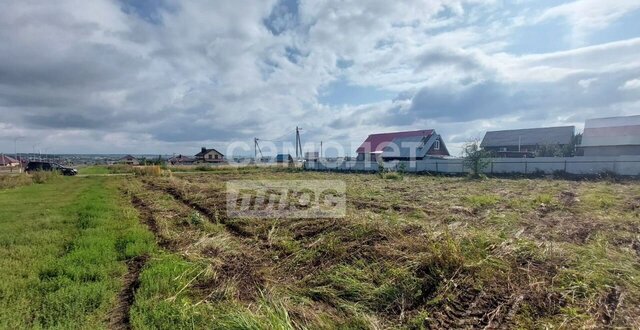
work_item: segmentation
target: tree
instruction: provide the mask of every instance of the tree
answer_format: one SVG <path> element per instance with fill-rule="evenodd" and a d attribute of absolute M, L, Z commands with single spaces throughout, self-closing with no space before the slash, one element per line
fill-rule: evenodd
<path fill-rule="evenodd" d="M 576 156 L 576 146 L 581 144 L 582 137 L 582 133 L 574 135 L 570 143 L 563 146 L 556 144 L 543 145 L 539 146 L 536 152 L 536 157 L 572 157 Z"/>
<path fill-rule="evenodd" d="M 470 177 L 475 178 L 480 178 L 483 169 L 487 167 L 489 163 L 488 158 L 490 156 L 488 152 L 480 148 L 480 144 L 478 140 L 474 140 L 476 141 L 469 142 L 463 147 L 464 163 L 465 166 L 471 169 Z"/>

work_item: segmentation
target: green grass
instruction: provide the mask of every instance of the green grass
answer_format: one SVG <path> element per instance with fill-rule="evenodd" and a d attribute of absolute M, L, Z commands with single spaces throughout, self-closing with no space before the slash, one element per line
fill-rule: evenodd
<path fill-rule="evenodd" d="M 94 166 L 78 167 L 78 174 L 88 175 L 103 174 L 108 174 L 112 173 L 108 167 L 106 166 Z"/>
<path fill-rule="evenodd" d="M 153 236 L 139 224 L 135 213 L 120 194 L 114 182 L 103 178 L 82 179 L 78 178 L 61 178 L 48 183 L 0 191 L 0 270 L 0 328 L 104 328 L 108 313 L 114 307 L 116 296 L 122 285 L 122 277 L 126 270 L 125 260 L 138 255 L 149 254 L 154 248 Z"/>
<path fill-rule="evenodd" d="M 455 321 L 479 328 L 487 326 L 471 316 L 492 317 L 504 328 L 637 328 L 640 322 L 640 267 L 638 263 L 639 189 L 636 183 L 485 179 L 480 181 L 402 174 L 399 179 L 382 179 L 376 175 L 297 172 L 287 169 L 253 168 L 221 168 L 204 173 L 163 177 L 150 176 L 73 178 L 59 177 L 43 183 L 0 191 L 0 319 L 0 328 L 105 328 L 126 271 L 125 261 L 135 256 L 148 255 L 129 316 L 134 329 L 334 329 L 410 329 L 455 327 Z M 261 180 L 281 179 L 344 180 L 347 185 L 347 216 L 342 219 L 219 219 L 224 213 L 225 181 L 239 178 Z M 139 224 L 139 215 L 151 220 L 162 249 L 154 249 L 153 235 Z M 132 196 L 139 208 L 140 214 L 130 204 Z"/>

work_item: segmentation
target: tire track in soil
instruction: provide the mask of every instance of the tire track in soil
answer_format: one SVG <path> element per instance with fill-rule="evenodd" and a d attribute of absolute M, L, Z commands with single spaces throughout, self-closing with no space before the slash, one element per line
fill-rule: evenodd
<path fill-rule="evenodd" d="M 117 300 L 118 302 L 115 308 L 111 311 L 109 319 L 109 329 L 131 329 L 130 318 L 129 312 L 135 301 L 135 294 L 140 285 L 139 276 L 149 257 L 148 255 L 141 255 L 133 258 L 127 261 L 127 272 L 124 277 L 124 288 L 119 292 Z M 131 200 L 132 204 L 139 213 L 139 220 L 147 226 L 154 235 L 158 244 L 163 247 L 167 247 L 166 241 L 161 238 L 159 234 L 157 225 L 150 209 L 138 196 L 132 195 Z"/>
<path fill-rule="evenodd" d="M 157 224 L 153 216 L 153 212 L 145 202 L 137 196 L 133 195 L 131 199 L 133 205 L 138 211 L 140 215 L 140 219 L 148 228 L 154 235 L 156 239 L 157 244 L 163 248 L 171 250 L 170 245 L 165 239 L 161 237 Z"/>
<path fill-rule="evenodd" d="M 218 209 L 212 210 L 205 207 L 184 197 L 179 191 L 172 187 L 162 187 L 157 185 L 152 182 L 145 182 L 150 189 L 153 190 L 165 192 L 181 203 L 195 210 L 204 215 L 212 222 L 219 222 L 225 226 L 231 234 L 244 238 L 252 238 L 253 234 L 245 230 L 238 225 L 230 222 L 226 216 L 221 214 Z"/>
<path fill-rule="evenodd" d="M 240 301 L 253 302 L 265 288 L 267 282 L 273 284 L 282 282 L 282 278 L 287 277 L 286 273 L 281 273 L 277 280 L 272 277 L 266 278 L 262 270 L 267 269 L 271 272 L 276 271 L 277 267 L 267 266 L 273 261 L 268 255 L 269 248 L 262 246 L 259 238 L 252 233 L 245 230 L 238 225 L 230 222 L 225 213 L 220 211 L 220 205 L 213 205 L 213 210 L 184 197 L 181 192 L 174 187 L 165 187 L 158 185 L 151 181 L 143 181 L 147 189 L 168 194 L 178 202 L 204 215 L 209 222 L 220 223 L 226 228 L 228 233 L 235 238 L 242 248 L 248 250 L 241 253 L 240 259 L 228 260 L 222 271 L 227 277 L 234 278 L 241 274 L 242 283 L 240 283 L 242 294 L 239 298 Z M 305 237 L 312 237 L 337 226 L 336 219 L 327 219 L 333 221 L 328 224 L 301 234 Z M 315 301 L 314 304 L 320 305 L 317 310 L 335 309 L 334 306 Z M 205 283 L 205 286 L 217 285 L 221 283 Z M 251 246 L 249 242 L 259 243 Z M 259 291 L 253 291 L 257 287 Z"/>
<path fill-rule="evenodd" d="M 124 287 L 118 295 L 117 300 L 118 302 L 116 307 L 112 311 L 109 320 L 109 329 L 131 329 L 130 318 L 129 312 L 134 303 L 135 298 L 135 294 L 140 285 L 139 277 L 142 270 L 148 259 L 148 255 L 141 255 L 127 261 L 127 266 L 128 270 L 124 278 Z"/>
<path fill-rule="evenodd" d="M 224 226 L 231 235 L 241 246 L 243 251 L 239 251 L 240 254 L 232 257 L 226 256 L 219 256 L 226 260 L 220 272 L 226 279 L 239 279 L 238 283 L 240 294 L 238 298 L 242 301 L 251 302 L 258 298 L 260 293 L 264 288 L 267 281 L 264 277 L 261 269 L 266 268 L 265 253 L 259 245 L 253 246 L 247 244 L 247 241 L 255 241 L 254 235 L 246 231 L 234 224 L 228 222 L 226 216 L 220 216 L 216 209 L 211 210 L 197 203 L 187 199 L 178 191 L 172 187 L 165 187 L 159 186 L 151 182 L 145 182 L 147 189 L 172 196 L 176 201 L 205 216 L 207 220 L 213 223 L 219 222 Z M 207 285 L 220 285 L 219 281 L 212 283 L 204 283 Z M 217 255 L 217 251 L 214 251 L 213 255 Z M 146 212 L 152 212 L 148 208 Z"/>
<path fill-rule="evenodd" d="M 427 329 L 433 329 L 454 328 L 458 329 L 465 328 L 480 328 L 489 329 L 508 328 L 512 319 L 517 312 L 524 297 L 520 295 L 509 298 L 488 295 L 485 291 L 469 290 L 471 291 L 465 291 L 455 300 L 450 300 L 444 303 L 439 310 L 434 313 L 432 318 L 426 323 Z"/>

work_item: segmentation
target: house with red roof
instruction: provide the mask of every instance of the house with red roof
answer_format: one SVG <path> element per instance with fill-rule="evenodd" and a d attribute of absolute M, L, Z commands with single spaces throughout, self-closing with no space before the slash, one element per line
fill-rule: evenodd
<path fill-rule="evenodd" d="M 450 155 L 442 138 L 432 129 L 422 130 L 370 134 L 357 150 L 358 156 L 357 160 L 378 161 L 403 160 L 418 160 L 426 158 L 439 158 Z"/>
<path fill-rule="evenodd" d="M 18 166 L 20 165 L 20 161 L 11 157 L 7 156 L 3 154 L 0 154 L 0 167 L 9 167 Z"/>

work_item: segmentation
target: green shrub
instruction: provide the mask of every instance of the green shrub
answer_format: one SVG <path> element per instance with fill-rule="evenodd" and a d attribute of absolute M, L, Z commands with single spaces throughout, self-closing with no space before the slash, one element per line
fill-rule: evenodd
<path fill-rule="evenodd" d="M 34 183 L 38 184 L 42 184 L 58 178 L 60 177 L 60 176 L 59 172 L 55 171 L 36 171 L 31 174 L 31 177 Z"/>
<path fill-rule="evenodd" d="M 396 172 L 392 172 L 384 175 L 384 178 L 390 180 L 401 180 L 403 179 L 403 175 L 400 173 Z"/>
<path fill-rule="evenodd" d="M 29 185 L 33 183 L 32 179 L 26 174 L 21 174 L 17 175 L 0 175 L 0 189 L 6 189 Z"/>

